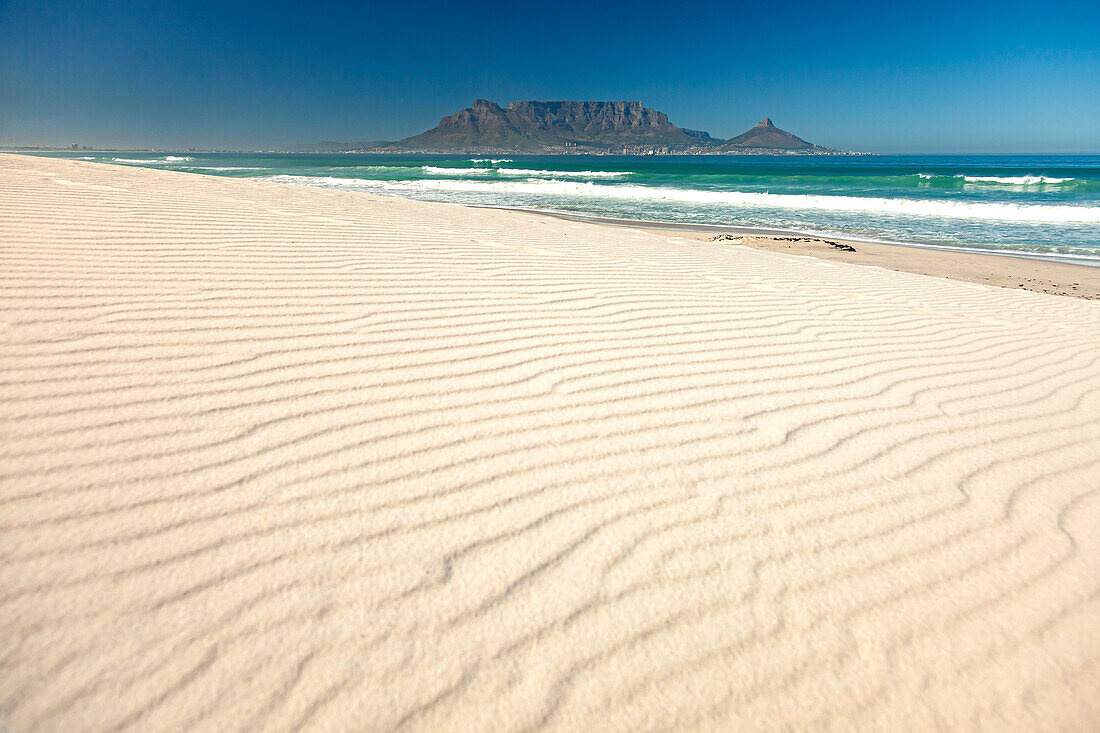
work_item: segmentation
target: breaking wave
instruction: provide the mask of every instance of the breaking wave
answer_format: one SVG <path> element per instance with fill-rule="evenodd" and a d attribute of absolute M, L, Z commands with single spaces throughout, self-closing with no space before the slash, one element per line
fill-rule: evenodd
<path fill-rule="evenodd" d="M 688 203 L 734 207 L 755 207 L 802 210 L 833 211 L 982 220 L 1066 223 L 1100 223 L 1100 206 L 1032 205 L 1003 202 L 992 203 L 933 200 L 894 199 L 872 197 L 829 195 L 777 194 L 755 192 L 711 191 L 631 185 L 613 185 L 553 180 L 539 181 L 485 181 L 451 180 L 390 181 L 290 175 L 277 175 L 264 178 L 270 181 L 333 188 L 369 189 L 409 193 L 436 191 L 463 193 L 499 193 L 582 199 L 601 199 Z"/>
<path fill-rule="evenodd" d="M 918 173 L 919 178 L 929 180 L 940 178 L 947 179 L 961 179 L 968 183 L 987 183 L 1007 185 L 1034 186 L 1034 185 L 1071 183 L 1080 180 L 1075 178 L 1053 177 L 1042 175 L 1002 176 L 983 176 L 959 174 L 948 175 L 925 173 Z"/>
<path fill-rule="evenodd" d="M 606 171 L 564 171 L 552 170 L 518 169 L 501 168 L 495 170 L 499 175 L 508 176 L 549 177 L 611 178 L 631 175 L 631 172 Z"/>
<path fill-rule="evenodd" d="M 975 183 L 993 183 L 1015 185 L 1057 184 L 1076 180 L 1072 178 L 1058 178 L 1039 175 L 1030 175 L 1011 177 L 985 176 L 966 176 L 962 176 L 965 181 Z"/>
<path fill-rule="evenodd" d="M 426 165 L 420 167 L 423 172 L 435 175 L 458 176 L 485 176 L 490 175 L 524 177 L 571 178 L 610 178 L 631 175 L 631 172 L 597 171 L 572 171 L 508 168 L 459 168 L 430 166 Z"/>
<path fill-rule="evenodd" d="M 420 166 L 420 170 L 425 173 L 440 175 L 466 176 L 477 175 L 487 175 L 495 173 L 497 169 L 489 168 L 456 168 L 429 166 Z"/>
<path fill-rule="evenodd" d="M 187 156 L 175 156 L 169 155 L 161 159 L 143 159 L 113 158 L 114 162 L 138 164 L 162 164 L 182 162 L 192 161 L 194 158 Z"/>

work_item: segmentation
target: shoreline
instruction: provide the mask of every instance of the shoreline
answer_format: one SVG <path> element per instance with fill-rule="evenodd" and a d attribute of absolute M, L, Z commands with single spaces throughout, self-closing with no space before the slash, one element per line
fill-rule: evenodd
<path fill-rule="evenodd" d="M 764 250 L 780 251 L 861 265 L 875 266 L 893 270 L 1008 288 L 1094 300 L 1100 299 L 1100 261 L 1082 261 L 1069 257 L 1030 252 L 1002 251 L 900 241 L 888 241 L 843 234 L 807 230 L 681 222 L 667 222 L 626 219 L 556 210 L 450 202 L 436 202 L 473 208 L 512 211 L 579 222 L 652 231 L 672 231 L 686 233 L 702 241 L 709 235 L 733 234 L 741 238 L 737 244 Z M 65 153 L 64 158 L 21 151 L 13 154 L 62 160 L 80 160 L 67 157 L 73 151 L 51 151 Z M 854 251 L 832 247 L 832 243 L 845 244 Z M 178 171 L 198 175 L 210 175 L 193 171 Z M 325 155 L 349 155 L 349 153 L 325 153 Z M 80 161 L 109 164 L 102 161 Z M 270 153 L 278 155 L 294 153 Z"/>
<path fill-rule="evenodd" d="M 1035 261 L 1060 263 L 1100 269 L 1100 259 L 1076 261 L 1068 257 L 1063 259 L 1038 253 L 966 248 L 962 246 L 939 245 L 865 238 L 843 234 L 833 234 L 808 230 L 712 224 L 689 222 L 652 221 L 587 215 L 558 210 L 470 204 L 460 204 L 480 208 L 496 208 L 526 213 L 540 213 L 572 221 L 587 222 L 646 229 L 693 232 L 704 232 L 717 234 L 733 233 L 751 236 L 800 237 L 855 243 L 934 250 L 943 252 L 1014 258 Z"/>
<path fill-rule="evenodd" d="M 814 233 L 796 230 L 675 222 L 657 222 L 612 218 L 541 209 L 442 202 L 429 202 L 447 206 L 457 206 L 475 210 L 501 210 L 605 227 L 688 234 L 698 241 L 710 241 L 717 235 L 732 234 L 738 239 L 725 244 L 812 257 L 833 261 L 1012 289 L 1091 300 L 1100 300 L 1100 266 L 1054 259 L 1037 254 L 1011 252 L 969 251 L 913 243 L 872 241 L 847 236 L 827 237 Z M 116 165 L 109 163 L 20 152 L 7 154 L 96 165 Z M 141 169 L 234 180 L 252 180 L 185 171 L 166 171 L 156 167 L 135 166 Z M 279 185 L 295 186 L 283 182 L 262 181 Z M 355 195 L 378 195 L 354 190 Z M 834 243 L 848 246 L 851 250 L 834 247 Z"/>
<path fill-rule="evenodd" d="M 830 237 L 790 230 L 669 222 L 653 222 L 596 217 L 552 211 L 511 207 L 470 206 L 471 208 L 500 209 L 610 227 L 691 234 L 697 241 L 712 241 L 715 235 L 732 234 L 740 239 L 726 244 L 814 257 L 823 259 L 993 286 L 1100 301 L 1100 266 L 1049 259 L 1039 255 L 957 250 L 917 244 L 876 242 L 846 237 Z M 834 247 L 832 243 L 847 245 L 856 251 L 849 251 Z"/>

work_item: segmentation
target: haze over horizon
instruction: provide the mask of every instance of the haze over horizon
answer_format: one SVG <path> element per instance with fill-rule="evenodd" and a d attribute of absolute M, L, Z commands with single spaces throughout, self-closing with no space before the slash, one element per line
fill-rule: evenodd
<path fill-rule="evenodd" d="M 322 140 L 395 140 L 423 131 L 480 96 L 504 104 L 516 100 L 636 100 L 668 114 L 672 123 L 728 139 L 765 117 L 805 139 L 834 148 L 884 153 L 1100 153 L 1100 6 L 1084 2 L 1058 3 L 1036 13 L 1034 4 L 979 2 L 960 7 L 938 2 L 917 7 L 858 2 L 836 10 L 796 1 L 779 10 L 759 4 L 702 3 L 672 14 L 665 3 L 639 2 L 628 12 L 567 2 L 552 7 L 481 4 L 477 14 L 451 3 L 415 2 L 391 5 L 331 3 L 309 12 L 288 3 L 0 2 L 0 145 L 67 145 L 73 142 L 95 147 L 269 149 Z"/>

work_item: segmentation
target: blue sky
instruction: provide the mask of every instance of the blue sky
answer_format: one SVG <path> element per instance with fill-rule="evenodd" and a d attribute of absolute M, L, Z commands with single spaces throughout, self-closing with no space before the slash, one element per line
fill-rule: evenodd
<path fill-rule="evenodd" d="M 730 138 L 766 116 L 803 138 L 829 146 L 883 152 L 1100 152 L 1100 2 L 853 2 L 828 5 L 808 2 L 688 3 L 512 2 L 261 3 L 237 2 L 65 2 L 0 0 L 0 144 L 261 148 L 322 140 L 396 139 L 419 132 L 480 96 L 504 103 L 517 99 L 628 99 L 667 112 L 674 123 Z"/>

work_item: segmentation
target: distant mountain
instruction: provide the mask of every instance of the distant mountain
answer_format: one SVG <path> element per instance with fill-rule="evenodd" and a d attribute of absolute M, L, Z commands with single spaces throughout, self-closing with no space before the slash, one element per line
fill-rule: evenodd
<path fill-rule="evenodd" d="M 829 149 L 805 141 L 790 133 L 775 127 L 770 118 L 765 118 L 748 131 L 722 143 L 718 148 L 723 152 L 733 152 L 744 151 L 748 149 L 759 150 L 770 150 L 788 152 L 794 151 L 801 152 L 834 152 Z"/>
<path fill-rule="evenodd" d="M 836 152 L 805 141 L 774 126 L 770 119 L 765 119 L 746 133 L 725 141 L 713 138 L 707 132 L 678 127 L 672 124 L 665 113 L 647 108 L 637 101 L 515 101 L 504 107 L 486 99 L 477 99 L 470 107 L 442 118 L 437 126 L 420 134 L 390 143 L 382 141 L 341 143 L 328 141 L 297 148 L 296 152 L 333 153 L 363 151 L 383 153 L 512 154 L 610 153 L 617 154 L 754 154 L 765 153 L 828 154 Z"/>
<path fill-rule="evenodd" d="M 669 122 L 666 114 L 645 107 L 638 101 L 516 101 L 503 108 L 490 100 L 478 99 L 468 108 L 443 118 L 435 128 L 386 146 L 387 150 L 402 151 L 462 153 L 673 152 L 715 145 L 719 142 L 705 132 L 680 128 Z"/>
<path fill-rule="evenodd" d="M 312 153 L 339 153 L 369 150 L 383 146 L 388 144 L 388 141 L 366 141 L 344 142 L 322 141 L 318 143 L 295 146 L 290 148 L 291 152 Z"/>

